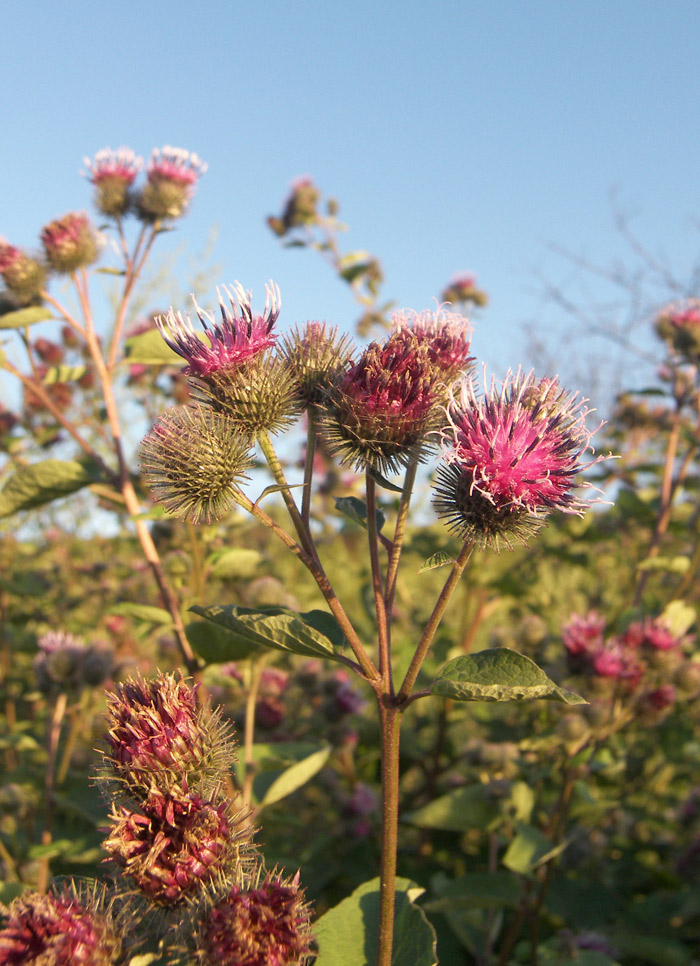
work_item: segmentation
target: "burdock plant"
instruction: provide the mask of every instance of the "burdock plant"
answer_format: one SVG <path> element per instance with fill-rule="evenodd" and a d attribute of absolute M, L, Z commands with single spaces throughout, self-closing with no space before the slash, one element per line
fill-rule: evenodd
<path fill-rule="evenodd" d="M 399 793 L 399 754 L 401 718 L 414 702 L 435 695 L 461 700 L 504 700 L 547 697 L 578 704 L 578 696 L 560 689 L 531 660 L 507 649 L 489 650 L 451 660 L 431 682 L 417 681 L 445 610 L 475 548 L 511 546 L 534 535 L 553 512 L 581 514 L 586 506 L 578 495 L 579 473 L 599 460 L 587 455 L 591 438 L 584 401 L 564 391 L 556 381 L 518 373 L 497 386 L 493 379 L 481 392 L 471 374 L 470 325 L 464 317 L 440 307 L 436 312 L 396 314 L 392 333 L 356 354 L 337 332 L 316 322 L 297 328 L 277 345 L 273 328 L 279 313 L 279 292 L 270 284 L 264 314 L 254 315 L 249 294 L 237 284 L 220 299 L 221 322 L 195 306 L 205 331 L 202 338 L 187 320 L 172 310 L 159 324 L 166 342 L 181 355 L 197 402 L 177 418 L 192 436 L 187 445 L 163 445 L 164 438 L 177 436 L 167 416 L 144 443 L 143 463 L 156 500 L 181 519 L 211 519 L 236 504 L 269 529 L 310 571 L 330 612 L 299 615 L 277 608 L 258 611 L 229 605 L 194 609 L 204 617 L 257 644 L 333 659 L 353 671 L 374 692 L 381 733 L 382 819 L 380 886 L 372 892 L 379 916 L 377 966 L 391 966 L 393 940 Z M 392 624 L 397 578 L 417 469 L 441 448 L 433 505 L 462 543 L 401 681 L 393 679 Z M 314 490 L 314 449 L 319 441 L 338 462 L 365 474 L 365 501 L 339 498 L 338 507 L 366 526 L 375 616 L 375 639 L 363 641 L 323 566 L 312 525 L 311 503 Z M 213 905 L 197 935 L 199 961 L 267 963 L 297 962 L 265 954 L 259 938 L 244 945 L 257 915 L 272 935 L 302 956 L 306 940 L 294 937 L 295 884 L 272 876 L 246 890 L 237 886 Z M 285 502 L 292 528 L 281 526 L 242 490 L 239 464 L 220 455 L 233 450 L 236 439 L 241 449 L 258 444 Z M 271 439 L 300 411 L 307 413 L 308 433 L 301 506 L 297 503 Z M 382 487 L 399 493 L 392 537 L 382 534 L 376 488 Z M 333 953 L 321 924 L 319 963 L 333 964 Z M 227 495 L 212 514 L 212 480 Z M 385 477 L 402 473 L 398 485 Z"/>

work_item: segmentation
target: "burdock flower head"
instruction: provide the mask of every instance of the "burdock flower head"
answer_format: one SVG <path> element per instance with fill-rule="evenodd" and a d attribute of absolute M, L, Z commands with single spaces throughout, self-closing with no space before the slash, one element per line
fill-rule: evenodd
<path fill-rule="evenodd" d="M 109 217 L 125 215 L 130 206 L 130 189 L 143 163 L 143 159 L 137 156 L 130 148 L 122 147 L 115 151 L 109 148 L 102 149 L 95 154 L 94 159 L 84 158 L 84 162 L 88 170 L 85 174 L 95 187 L 95 203 L 100 212 Z"/>
<path fill-rule="evenodd" d="M 177 517 L 196 523 L 217 521 L 227 515 L 236 503 L 236 496 L 252 464 L 250 440 L 229 417 L 208 407 L 196 404 L 165 411 L 141 445 L 141 465 L 145 480 L 155 501 Z"/>
<path fill-rule="evenodd" d="M 655 324 L 657 334 L 669 344 L 671 348 L 692 363 L 697 364 L 700 359 L 700 299 L 689 299 L 683 302 L 671 304 L 662 310 L 657 317 Z"/>
<path fill-rule="evenodd" d="M 171 906 L 199 898 L 213 881 L 224 876 L 249 855 L 252 831 L 239 815 L 233 815 L 227 801 L 205 800 L 196 793 L 167 794 L 154 787 L 147 799 L 140 803 L 138 810 L 114 806 L 110 817 L 113 823 L 110 833 L 102 845 L 111 858 L 131 880 L 140 893 L 155 903 Z"/>
<path fill-rule="evenodd" d="M 49 265 L 57 272 L 68 274 L 93 263 L 97 259 L 99 251 L 98 239 L 90 223 L 86 214 L 71 212 L 45 226 L 41 233 L 41 239 Z"/>
<path fill-rule="evenodd" d="M 516 375 L 509 374 L 498 391 L 494 379 L 479 397 L 473 378 L 464 379 L 451 391 L 449 404 L 446 410 L 448 425 L 442 432 L 444 448 L 435 486 L 434 505 L 439 516 L 446 519 L 451 529 L 482 546 L 489 544 L 497 548 L 502 540 L 509 547 L 513 537 L 524 541 L 554 510 L 581 515 L 586 505 L 577 498 L 575 489 L 579 472 L 608 457 L 586 460 L 583 455 L 590 447 L 591 432 L 585 427 L 585 401 L 561 389 L 555 380 L 537 380 L 532 373 L 525 375 L 519 370 Z"/>
<path fill-rule="evenodd" d="M 0 931 L 0 962 L 5 966 L 102 966 L 117 966 L 125 961 L 124 950 L 124 928 L 103 890 L 98 887 L 80 889 L 71 884 L 45 895 L 29 892 L 15 899 L 9 907 L 6 923 Z"/>
<path fill-rule="evenodd" d="M 358 469 L 370 467 L 383 473 L 392 473 L 415 458 L 420 458 L 429 433 L 434 427 L 438 398 L 434 370 L 427 347 L 394 335 L 382 343 L 372 342 L 329 395 L 322 418 L 321 428 L 331 453 L 339 458 L 341 463 L 354 465 Z"/>
<path fill-rule="evenodd" d="M 197 702 L 197 685 L 192 686 L 180 675 L 161 673 L 150 682 L 141 678 L 130 679 L 116 686 L 108 696 L 107 710 L 109 729 L 106 738 L 109 750 L 104 757 L 109 774 L 120 782 L 130 798 L 140 801 L 145 799 L 155 784 L 161 791 L 188 789 L 210 795 L 217 789 L 228 772 L 234 756 L 234 743 L 230 728 L 224 724 L 219 713 Z"/>
<path fill-rule="evenodd" d="M 471 302 L 481 307 L 487 304 L 488 300 L 488 296 L 486 292 L 478 288 L 475 277 L 468 273 L 458 273 L 451 278 L 447 286 L 441 296 L 441 301 L 450 303 Z"/>
<path fill-rule="evenodd" d="M 396 331 L 394 338 L 410 341 L 414 340 L 417 344 L 426 346 L 430 360 L 435 369 L 436 382 L 450 383 L 462 372 L 469 368 L 475 359 L 469 355 L 472 327 L 468 320 L 461 314 L 439 307 L 435 312 L 425 311 L 418 313 L 405 310 L 393 314 L 392 319 Z"/>
<path fill-rule="evenodd" d="M 139 215 L 146 221 L 155 221 L 161 219 L 175 219 L 183 215 L 195 190 L 198 180 L 207 171 L 207 165 L 195 154 L 180 148 L 166 146 L 161 149 L 154 149 L 146 170 L 147 180 L 137 200 Z"/>
<path fill-rule="evenodd" d="M 0 237 L 0 274 L 14 303 L 20 306 L 28 306 L 37 299 L 45 284 L 46 270 L 42 264 L 5 240 Z"/>
<path fill-rule="evenodd" d="M 309 961 L 311 946 L 310 911 L 304 900 L 304 892 L 299 883 L 299 873 L 288 880 L 273 872 L 244 886 L 235 886 L 210 909 L 198 926 L 195 936 L 196 962 L 201 966 L 223 966 L 227 964 L 245 966 L 302 966 Z"/>
<path fill-rule="evenodd" d="M 352 356 L 352 339 L 347 335 L 339 335 L 337 327 L 328 327 L 325 322 L 309 321 L 301 329 L 296 328 L 281 340 L 281 348 L 282 354 L 293 373 L 305 408 L 322 403 L 328 391 L 345 371 Z"/>

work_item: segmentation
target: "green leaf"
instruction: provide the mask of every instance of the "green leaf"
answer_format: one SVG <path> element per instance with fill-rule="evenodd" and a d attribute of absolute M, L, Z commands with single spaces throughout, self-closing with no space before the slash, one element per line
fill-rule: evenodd
<path fill-rule="evenodd" d="M 128 966 L 152 966 L 152 964 L 162 962 L 161 957 L 159 953 L 147 953 L 143 954 L 138 954 L 130 958 L 128 962 Z"/>
<path fill-rule="evenodd" d="M 246 660 L 254 654 L 260 652 L 260 647 L 240 638 L 237 634 L 207 620 L 190 622 L 185 629 L 187 639 L 199 657 L 207 664 L 226 663 L 232 661 Z"/>
<path fill-rule="evenodd" d="M 454 564 L 454 558 L 444 551 L 438 551 L 425 560 L 421 566 L 418 572 L 419 573 L 439 568 L 450 564 Z"/>
<path fill-rule="evenodd" d="M 383 488 L 395 492 L 402 494 L 403 492 L 403 487 L 397 485 L 392 483 L 388 480 L 377 470 L 370 466 L 367 471 L 372 479 Z"/>
<path fill-rule="evenodd" d="M 154 328 L 126 340 L 125 345 L 126 356 L 128 364 L 183 366 L 184 359 L 173 351 L 166 343 L 158 330 Z"/>
<path fill-rule="evenodd" d="M 671 601 L 664 609 L 659 618 L 671 632 L 678 637 L 684 636 L 697 619 L 696 608 L 680 599 Z"/>
<path fill-rule="evenodd" d="M 76 381 L 82 377 L 87 372 L 85 365 L 74 366 L 62 365 L 50 367 L 45 374 L 42 380 L 43 384 L 63 383 Z"/>
<path fill-rule="evenodd" d="M 25 883 L 19 882 L 10 882 L 2 881 L 0 884 L 0 904 L 9 905 L 11 901 L 19 896 L 29 888 Z"/>
<path fill-rule="evenodd" d="M 46 504 L 77 491 L 96 481 L 95 473 L 82 463 L 74 461 L 47 460 L 19 468 L 6 482 L 0 493 L 0 517 L 9 516 L 17 512 L 32 509 Z"/>
<path fill-rule="evenodd" d="M 431 688 L 433 694 L 464 701 L 504 701 L 548 698 L 572 705 L 588 703 L 582 698 L 573 692 L 558 687 L 531 659 L 508 648 L 497 648 L 459 657 L 449 662 L 439 671 Z"/>
<path fill-rule="evenodd" d="M 240 641 L 259 646 L 268 647 L 304 656 L 321 657 L 338 660 L 337 650 L 343 646 L 344 636 L 331 613 L 315 610 L 301 614 L 284 607 L 267 607 L 257 610 L 231 605 L 213 605 L 208 607 L 192 606 L 191 611 L 233 632 Z"/>
<path fill-rule="evenodd" d="M 690 565 L 690 558 L 682 555 L 678 555 L 673 557 L 663 556 L 659 556 L 648 558 L 642 561 L 637 565 L 637 569 L 641 571 L 660 571 L 682 575 L 686 573 Z"/>
<path fill-rule="evenodd" d="M 210 557 L 208 563 L 213 576 L 222 579 L 233 579 L 248 578 L 254 576 L 263 558 L 262 554 L 257 550 L 239 547 L 218 552 Z"/>
<path fill-rule="evenodd" d="M 445 912 L 449 909 L 468 909 L 477 908 L 516 907 L 521 897 L 521 888 L 518 880 L 509 872 L 499 870 L 493 873 L 483 872 L 471 873 L 444 883 L 436 890 L 437 898 L 424 904 L 426 912 Z"/>
<path fill-rule="evenodd" d="M 126 274 L 125 269 L 120 269 L 113 267 L 101 267 L 94 270 L 99 274 L 104 274 L 116 276 L 125 276 Z"/>
<path fill-rule="evenodd" d="M 568 840 L 564 840 L 556 846 L 537 829 L 529 825 L 521 824 L 515 837 L 510 843 L 502 859 L 503 864 L 510 870 L 519 874 L 528 873 L 563 852 L 568 844 Z"/>
<path fill-rule="evenodd" d="M 372 256 L 369 252 L 363 251 L 357 251 L 345 254 L 339 261 L 339 274 L 348 282 L 352 283 L 366 273 L 373 260 Z"/>
<path fill-rule="evenodd" d="M 54 318 L 50 309 L 43 306 L 34 306 L 1 314 L 0 315 L 0 329 L 23 328 L 41 321 Z"/>
<path fill-rule="evenodd" d="M 159 607 L 124 601 L 112 606 L 107 613 L 123 616 L 127 616 L 144 623 L 148 623 L 158 625 L 169 625 L 173 624 L 171 614 L 166 610 Z"/>
<path fill-rule="evenodd" d="M 307 484 L 301 483 L 297 484 L 271 484 L 265 488 L 254 502 L 254 506 L 258 506 L 264 498 L 272 493 L 285 491 L 305 486 Z"/>
<path fill-rule="evenodd" d="M 305 742 L 275 742 L 254 744 L 252 751 L 252 755 L 256 771 L 253 781 L 253 804 L 259 808 L 263 808 L 283 799 L 305 784 L 325 766 L 331 751 L 331 746 L 325 743 L 321 745 Z M 236 766 L 238 780 L 242 783 L 245 773 L 244 763 L 239 759 Z"/>
<path fill-rule="evenodd" d="M 379 879 L 375 878 L 359 887 L 347 898 L 324 914 L 316 924 L 314 929 L 320 952 L 314 966 L 367 966 L 376 962 L 379 927 Z M 397 878 L 392 966 L 437 966 L 435 931 L 420 908 L 414 904 L 415 899 L 425 891 L 407 879 Z"/>
<path fill-rule="evenodd" d="M 336 510 L 366 529 L 367 525 L 367 507 L 365 501 L 359 499 L 353 496 L 347 497 L 335 498 L 335 506 Z M 380 532 L 384 524 L 385 520 L 384 514 L 380 510 L 376 510 L 376 523 L 377 531 Z"/>
<path fill-rule="evenodd" d="M 500 813 L 488 795 L 488 785 L 477 784 L 455 789 L 419 808 L 400 817 L 402 821 L 421 828 L 461 831 L 476 829 L 486 830 L 492 823 L 500 821 Z"/>

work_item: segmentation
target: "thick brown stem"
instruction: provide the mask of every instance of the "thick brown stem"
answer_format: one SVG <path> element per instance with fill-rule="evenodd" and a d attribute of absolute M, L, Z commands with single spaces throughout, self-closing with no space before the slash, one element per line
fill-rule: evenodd
<path fill-rule="evenodd" d="M 399 756 L 401 713 L 393 704 L 389 695 L 384 694 L 378 697 L 381 730 L 382 824 L 381 845 L 379 933 L 377 966 L 391 966 L 393 943 L 395 903 L 395 889 L 398 835 L 399 786 Z"/>

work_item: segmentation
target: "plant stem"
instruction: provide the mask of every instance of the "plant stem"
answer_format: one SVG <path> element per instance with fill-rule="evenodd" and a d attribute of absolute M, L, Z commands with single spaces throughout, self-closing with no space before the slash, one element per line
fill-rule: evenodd
<path fill-rule="evenodd" d="M 475 545 L 472 541 L 466 540 L 463 545 L 446 582 L 441 591 L 432 613 L 405 677 L 398 694 L 398 701 L 404 703 L 410 696 L 412 690 L 446 608 L 473 551 Z"/>
<path fill-rule="evenodd" d="M 61 727 L 66 710 L 67 702 L 67 694 L 63 692 L 57 696 L 48 730 L 48 758 L 45 779 L 45 808 L 44 827 L 42 833 L 42 845 L 49 845 L 52 840 L 52 830 L 55 778 L 55 771 Z M 50 859 L 46 856 L 41 860 L 37 885 L 37 891 L 44 894 L 47 890 L 50 876 Z"/>
<path fill-rule="evenodd" d="M 378 695 L 378 705 L 380 718 L 381 740 L 382 816 L 380 880 L 379 939 L 378 943 L 377 966 L 391 966 L 394 928 L 395 890 L 398 834 L 399 780 L 399 757 L 401 712 L 393 703 L 388 695 Z"/>
<path fill-rule="evenodd" d="M 302 506 L 301 515 L 304 526 L 308 529 L 310 524 L 311 488 L 313 474 L 316 445 L 316 424 L 313 409 L 309 408 L 307 412 L 307 438 L 304 477 L 304 487 L 302 493 Z"/>
<path fill-rule="evenodd" d="M 283 498 L 301 544 L 311 558 L 317 559 L 316 550 L 307 526 L 304 522 L 300 514 L 290 490 L 281 464 L 273 447 L 269 435 L 263 432 L 258 435 L 257 439 L 272 474 L 276 482 L 281 488 Z"/>
<path fill-rule="evenodd" d="M 251 809 L 251 804 L 253 781 L 255 774 L 255 765 L 253 753 L 255 726 L 255 713 L 258 694 L 263 671 L 266 661 L 267 655 L 263 654 L 257 659 L 251 660 L 251 670 L 246 703 L 244 731 L 244 778 L 242 790 L 242 798 L 247 809 Z"/>
<path fill-rule="evenodd" d="M 412 460 L 406 471 L 402 494 L 400 499 L 393 541 L 389 556 L 385 585 L 385 591 L 386 611 L 389 616 L 392 614 L 399 564 L 408 516 L 408 513 L 418 466 L 418 460 Z"/>
<path fill-rule="evenodd" d="M 366 475 L 367 519 L 367 524 L 370 560 L 374 594 L 378 636 L 379 666 L 384 693 L 393 696 L 393 688 L 389 631 L 382 580 L 381 567 L 379 556 L 378 537 L 376 515 L 377 511 L 376 498 L 376 485 L 375 481 L 368 471 Z"/>

